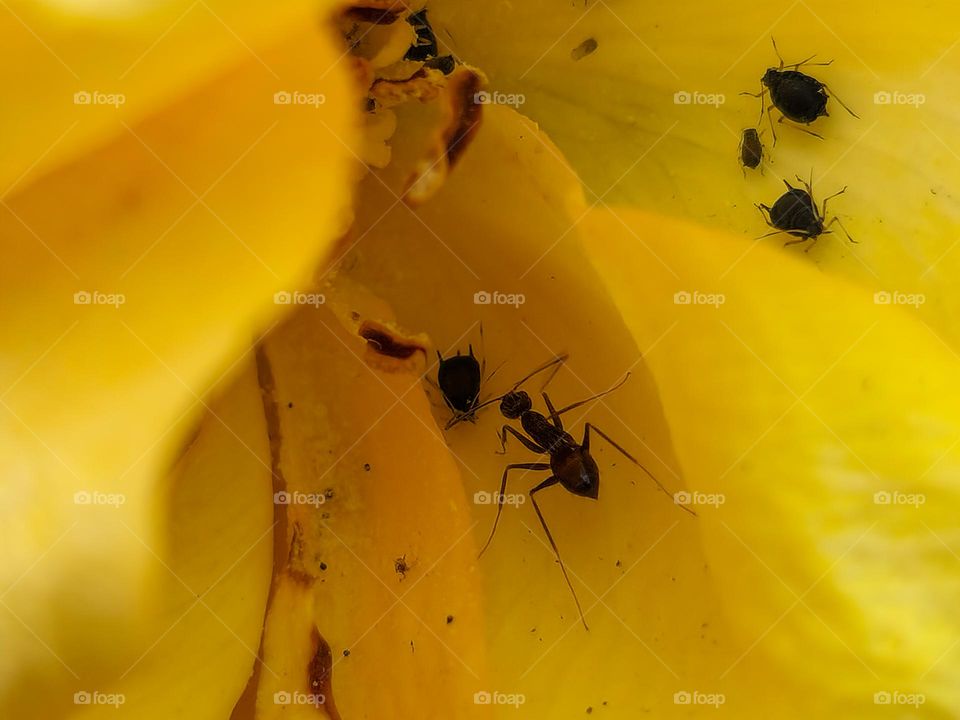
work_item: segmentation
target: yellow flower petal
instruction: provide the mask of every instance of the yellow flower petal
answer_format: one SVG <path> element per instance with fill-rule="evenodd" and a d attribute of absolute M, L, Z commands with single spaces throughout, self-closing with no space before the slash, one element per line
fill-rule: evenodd
<path fill-rule="evenodd" d="M 956 512 L 960 504 L 955 482 L 960 424 L 954 401 L 958 391 L 956 358 L 910 315 L 897 308 L 875 306 L 868 292 L 825 275 L 773 248 L 757 247 L 745 255 L 749 244 L 696 226 L 630 210 L 594 210 L 584 222 L 592 256 L 645 355 L 661 395 L 680 464 L 690 492 L 723 496 L 724 504 L 701 512 L 704 547 L 728 617 L 739 630 L 743 658 L 764 657 L 776 674 L 793 674 L 813 694 L 790 699 L 789 706 L 807 718 L 827 696 L 837 717 L 864 716 L 873 710 L 874 693 L 924 694 L 928 711 L 945 713 L 957 705 L 958 623 L 954 609 L 958 600 Z M 732 684 L 750 677 L 737 658 L 719 678 Z"/>
<path fill-rule="evenodd" d="M 455 2 L 432 5 L 437 35 L 461 57 L 481 68 L 490 77 L 491 89 L 524 97 L 520 110 L 540 123 L 584 180 L 588 203 L 625 203 L 667 215 L 688 218 L 752 240 L 768 230 L 754 204 L 771 204 L 785 191 L 781 177 L 798 186 L 796 175 L 813 178 L 817 200 L 848 186 L 847 194 L 831 202 L 828 215 L 837 214 L 859 245 L 850 245 L 841 233 L 825 236 L 806 257 L 798 246 L 787 252 L 906 303 L 922 294 L 917 314 L 956 349 L 960 346 L 960 297 L 952 289 L 960 270 L 960 250 L 954 230 L 960 211 L 953 189 L 960 185 L 960 146 L 953 137 L 959 116 L 954 98 L 960 61 L 953 28 L 959 15 L 955 4 L 941 0 L 911 9 L 909 28 L 904 27 L 901 7 L 861 1 L 839 4 L 820 0 L 779 6 L 748 0 L 732 3 L 700 2 L 659 6 L 619 0 L 599 3 L 516 3 L 495 7 Z M 827 139 L 821 140 L 780 124 L 775 148 L 766 118 L 760 121 L 760 100 L 738 94 L 759 92 L 763 70 L 777 64 L 769 38 L 775 38 L 787 64 L 816 55 L 815 61 L 834 59 L 832 66 L 803 68 L 830 86 L 829 115 L 809 127 Z M 737 158 L 739 134 L 746 127 L 760 127 L 770 159 L 763 173 L 742 174 Z M 574 52 L 590 39 L 597 44 L 592 53 Z M 837 96 L 861 117 L 853 118 L 837 103 Z M 779 247 L 784 238 L 771 237 L 761 243 Z"/>
<path fill-rule="evenodd" d="M 346 148 L 354 136 L 355 91 L 344 68 L 336 67 L 320 80 L 316 68 L 334 66 L 340 53 L 312 28 L 261 53 L 291 88 L 317 89 L 327 96 L 320 107 L 273 104 L 278 81 L 249 56 L 222 76 L 142 123 L 129 125 L 114 141 L 39 179 L 19 185 L 0 211 L 0 237 L 4 238 L 2 321 L 10 338 L 3 355 L 3 419 L 0 454 L 10 472 L 3 511 L 8 535 L 2 564 L 6 607 L 1 621 L 12 666 L 5 678 L 12 708 L 38 701 L 63 706 L 81 681 L 88 690 L 116 679 L 176 621 L 179 598 L 156 594 L 157 581 L 169 574 L 153 553 L 165 559 L 166 522 L 179 529 L 184 518 L 169 520 L 157 498 L 157 483 L 201 414 L 206 393 L 221 374 L 238 371 L 245 349 L 275 311 L 270 295 L 301 285 L 345 226 L 354 160 Z M 245 682 L 252 659 L 242 645 L 231 646 L 243 664 L 226 662 L 217 698 L 223 703 L 233 684 Z M 193 588 L 213 583 L 225 569 L 217 560 L 224 549 L 211 540 Z M 83 503 L 124 495 L 121 509 L 76 504 L 75 492 Z M 250 544 L 263 530 L 253 518 L 237 530 Z M 223 508 L 201 504 L 195 511 L 212 523 Z M 199 631 L 183 642 L 201 645 L 210 638 Z M 249 626 L 235 630 L 249 642 L 256 637 Z M 51 689 L 40 698 L 30 691 L 40 685 Z M 249 621 L 249 607 L 234 609 Z"/>
<path fill-rule="evenodd" d="M 125 0 L 96 3 L 61 0 L 39 3 L 26 0 L 4 2 L 0 41 L 17 63 L 5 63 L 0 73 L 9 98 L 17 103 L 17 112 L 5 112 L 0 120 L 3 151 L 0 155 L 0 188 L 4 195 L 70 158 L 74 158 L 124 132 L 121 123 L 134 124 L 210 82 L 232 66 L 250 62 L 252 72 L 260 81 L 273 80 L 277 85 L 273 91 L 295 89 L 284 84 L 293 80 L 281 64 L 275 64 L 269 48 L 283 38 L 297 37 L 335 7 L 334 2 L 292 2 L 266 13 L 260 4 L 230 0 L 167 0 L 147 6 Z M 318 81 L 315 74 L 310 85 L 300 89 L 306 91 Z"/>

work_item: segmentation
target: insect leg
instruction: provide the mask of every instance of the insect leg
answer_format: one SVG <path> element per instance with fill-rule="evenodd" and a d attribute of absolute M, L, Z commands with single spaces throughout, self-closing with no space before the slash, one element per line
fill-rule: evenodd
<path fill-rule="evenodd" d="M 548 451 L 509 425 L 503 425 L 498 436 L 501 443 L 501 450 L 496 454 L 505 454 L 506 450 L 506 436 L 508 432 L 515 436 L 529 450 L 535 453 L 547 455 Z"/>
<path fill-rule="evenodd" d="M 828 92 L 830 96 L 837 100 L 846 111 L 855 118 L 860 119 L 860 116 L 853 111 L 834 93 L 829 88 L 826 84 L 821 83 Z"/>
<path fill-rule="evenodd" d="M 582 444 L 583 448 L 589 450 L 590 432 L 592 430 L 602 437 L 613 447 L 644 471 L 653 481 L 662 492 L 673 499 L 673 496 L 648 469 L 616 442 L 602 431 L 595 425 L 590 422 L 586 423 Z M 696 517 L 696 513 L 685 505 L 679 506 Z"/>
<path fill-rule="evenodd" d="M 504 470 L 497 502 L 498 507 L 491 533 L 483 547 L 478 554 L 478 558 L 482 556 L 490 544 L 494 536 L 502 511 L 504 494 L 509 471 L 513 469 L 540 470 L 549 470 L 551 466 L 547 463 L 523 463 L 519 464 L 508 464 Z"/>
<path fill-rule="evenodd" d="M 556 556 L 565 580 L 573 596 L 585 629 L 590 630 L 587 626 L 581 604 L 568 575 L 557 546 L 553 537 L 549 530 L 544 517 L 534 496 L 536 492 L 551 486 L 559 482 L 558 478 L 551 476 L 531 490 L 528 493 L 541 525 Z"/>
<path fill-rule="evenodd" d="M 550 414 L 549 418 L 559 430 L 564 430 L 562 422 L 546 392 L 543 392 L 542 395 L 546 406 Z"/>
<path fill-rule="evenodd" d="M 858 241 L 854 240 L 850 235 L 837 216 L 834 216 L 829 222 L 826 227 L 830 227 L 831 225 L 835 223 L 839 224 L 841 228 L 851 243 L 858 244 Z"/>
<path fill-rule="evenodd" d="M 592 401 L 600 398 L 620 388 L 629 378 L 631 373 L 627 372 L 625 376 L 617 383 L 608 389 L 585 399 L 574 403 L 551 413 L 551 417 L 558 416 Z"/>
<path fill-rule="evenodd" d="M 842 194 L 846 191 L 847 187 L 848 186 L 844 186 L 841 190 L 827 197 L 823 200 L 821 214 L 821 220 L 826 217 L 826 209 L 828 200 Z"/>
<path fill-rule="evenodd" d="M 789 126 L 799 130 L 815 137 L 822 140 L 825 138 L 823 136 L 799 125 L 795 123 L 791 122 Z M 782 116 L 777 123 L 782 123 L 786 120 L 786 116 Z"/>

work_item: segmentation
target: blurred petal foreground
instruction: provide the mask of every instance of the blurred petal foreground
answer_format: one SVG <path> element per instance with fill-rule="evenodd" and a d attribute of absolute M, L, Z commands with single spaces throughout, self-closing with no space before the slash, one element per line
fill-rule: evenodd
<path fill-rule="evenodd" d="M 7 112 L 0 114 L 0 294 L 5 339 L 0 356 L 0 533 L 0 718 L 236 719 L 303 718 L 956 718 L 960 712 L 960 345 L 959 143 L 960 9 L 942 0 L 904 10 L 863 2 L 653 4 L 619 0 L 572 3 L 467 1 L 261 4 L 215 1 L 9 0 L 0 7 Z M 437 357 L 472 352 L 486 364 L 481 398 L 496 397 L 548 359 L 568 354 L 548 391 L 563 407 L 629 379 L 615 392 L 563 415 L 578 441 L 587 420 L 622 445 L 669 490 L 668 496 L 602 439 L 590 446 L 603 478 L 596 502 L 553 488 L 537 496 L 589 624 L 586 630 L 526 493 L 547 475 L 515 469 L 495 539 L 481 558 L 505 464 L 543 461 L 511 438 L 501 456 L 497 405 L 454 427 L 436 385 Z M 760 116 L 759 77 L 777 63 L 771 36 L 788 64 L 808 58 L 832 64 L 800 68 L 829 86 L 828 114 L 804 132 Z M 816 201 L 847 187 L 830 205 L 855 242 L 838 232 L 784 248 L 753 205 L 773 203 L 798 176 L 812 181 Z M 765 131 L 762 172 L 737 165 L 737 141 L 747 126 Z M 545 410 L 538 383 L 529 381 L 535 409 Z"/>

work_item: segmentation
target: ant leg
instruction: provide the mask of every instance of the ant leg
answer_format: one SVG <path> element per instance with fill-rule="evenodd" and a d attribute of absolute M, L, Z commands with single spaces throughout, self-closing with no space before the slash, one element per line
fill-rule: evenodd
<path fill-rule="evenodd" d="M 589 451 L 590 433 L 591 429 L 632 462 L 643 470 L 653 481 L 662 492 L 672 499 L 675 498 L 669 492 L 651 472 L 634 457 L 602 431 L 594 424 L 586 422 L 582 445 L 584 449 Z M 681 504 L 680 507 L 696 517 L 696 512 Z"/>
<path fill-rule="evenodd" d="M 549 418 L 554 424 L 557 429 L 564 430 L 562 422 L 546 392 L 543 392 L 542 395 L 548 410 L 549 410 Z"/>
<path fill-rule="evenodd" d="M 542 447 L 528 438 L 511 426 L 507 425 L 503 425 L 498 436 L 501 443 L 501 450 L 495 454 L 506 454 L 506 440 L 507 432 L 509 432 L 517 438 L 529 451 L 539 454 L 548 454 L 548 450 Z"/>
<path fill-rule="evenodd" d="M 821 83 L 828 92 L 830 96 L 837 100 L 846 111 L 855 118 L 860 119 L 860 116 L 853 111 L 834 93 L 830 90 L 826 84 Z"/>
<path fill-rule="evenodd" d="M 583 405 L 589 402 L 593 401 L 613 392 L 621 387 L 629 378 L 632 373 L 628 372 L 623 378 L 613 386 L 606 390 L 580 401 L 574 403 L 552 413 L 551 416 L 558 416 Z"/>
<path fill-rule="evenodd" d="M 844 233 L 847 237 L 850 242 L 854 244 L 860 244 L 855 240 L 850 235 L 838 217 L 834 216 L 829 222 L 826 227 L 828 228 L 835 223 L 839 224 Z"/>
<path fill-rule="evenodd" d="M 549 530 L 544 517 L 534 496 L 536 492 L 549 487 L 560 482 L 557 477 L 551 476 L 532 489 L 528 493 L 541 525 L 554 552 L 566 582 L 573 596 L 585 629 L 589 631 L 580 602 L 568 575 L 557 546 L 553 537 Z"/>
<path fill-rule="evenodd" d="M 502 511 L 504 494 L 507 480 L 507 475 L 511 469 L 542 470 L 549 470 L 551 466 L 547 463 L 523 463 L 519 464 L 510 464 L 506 466 L 503 474 L 499 493 L 497 499 L 498 508 L 490 535 L 478 555 L 478 558 L 482 556 L 490 544 L 494 536 Z"/>

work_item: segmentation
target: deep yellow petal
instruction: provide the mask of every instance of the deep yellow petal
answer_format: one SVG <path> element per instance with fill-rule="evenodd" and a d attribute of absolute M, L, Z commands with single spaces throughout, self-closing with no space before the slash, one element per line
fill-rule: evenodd
<path fill-rule="evenodd" d="M 619 0 L 596 3 L 514 3 L 493 8 L 477 3 L 439 3 L 432 12 L 439 36 L 460 56 L 484 70 L 494 90 L 524 97 L 520 110 L 540 123 L 584 180 L 588 203 L 622 203 L 697 222 L 753 240 L 768 231 L 755 203 L 771 204 L 784 192 L 783 178 L 798 186 L 797 175 L 812 179 L 818 201 L 846 186 L 846 194 L 832 201 L 827 215 L 838 214 L 858 245 L 849 244 L 841 232 L 826 236 L 805 256 L 800 245 L 787 251 L 827 271 L 859 282 L 874 291 L 890 293 L 956 348 L 960 346 L 960 297 L 953 290 L 960 264 L 955 228 L 960 211 L 953 189 L 960 185 L 960 146 L 953 137 L 959 114 L 954 100 L 960 66 L 960 49 L 955 45 L 956 5 L 942 0 L 912 8 L 905 24 L 902 7 L 859 0 L 840 4 L 822 0 L 782 5 L 743 0 L 734 3 L 700 2 L 656 5 Z M 770 39 L 775 38 L 786 62 L 833 60 L 832 66 L 802 68 L 827 84 L 834 98 L 828 101 L 829 115 L 809 127 L 827 138 L 823 141 L 785 125 L 777 125 L 778 143 L 774 148 L 767 119 L 760 120 L 760 100 L 738 94 L 759 92 L 763 70 L 778 63 Z M 771 161 L 763 171 L 742 173 L 737 158 L 740 131 L 748 126 L 761 128 Z M 588 56 L 573 52 L 591 38 L 597 46 Z M 778 247 L 787 237 L 766 238 L 759 243 Z M 849 105 L 861 118 L 852 118 L 835 99 Z M 685 94 L 686 104 L 678 104 L 677 93 Z"/>
<path fill-rule="evenodd" d="M 726 616 L 738 630 L 743 662 L 732 662 L 719 678 L 732 685 L 751 679 L 743 663 L 762 657 L 774 675 L 791 675 L 809 691 L 788 705 L 807 717 L 826 699 L 835 717 L 865 716 L 874 710 L 874 693 L 924 694 L 928 711 L 943 716 L 957 704 L 956 602 L 958 598 L 956 513 L 960 503 L 955 483 L 960 422 L 954 401 L 957 391 L 957 358 L 910 315 L 897 308 L 875 306 L 869 294 L 769 248 L 749 249 L 745 242 L 697 226 L 631 210 L 594 210 L 583 223 L 592 256 L 641 348 L 660 391 L 678 460 L 690 492 L 723 497 L 720 506 L 703 505 L 699 527 Z M 650 252 L 648 259 L 636 249 L 639 237 Z"/>

